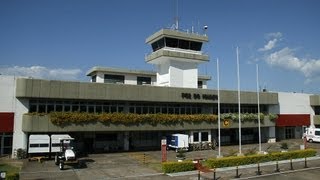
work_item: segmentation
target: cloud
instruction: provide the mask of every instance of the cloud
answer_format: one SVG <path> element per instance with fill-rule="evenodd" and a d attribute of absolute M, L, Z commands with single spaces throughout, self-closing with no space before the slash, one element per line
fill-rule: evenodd
<path fill-rule="evenodd" d="M 275 33 L 270 33 L 266 34 L 267 39 L 275 39 L 273 38 L 280 39 L 282 37 L 282 33 L 280 32 L 273 32 Z"/>
<path fill-rule="evenodd" d="M 268 41 L 264 46 L 263 48 L 259 48 L 258 51 L 262 52 L 272 50 L 275 46 L 276 48 L 276 43 L 281 40 L 282 34 L 281 32 L 277 32 L 273 33 L 270 33 L 266 34 L 266 39 L 267 37 Z"/>
<path fill-rule="evenodd" d="M 311 79 L 319 79 L 320 75 L 320 59 L 313 59 L 301 58 L 297 57 L 294 50 L 287 47 L 284 48 L 278 51 L 272 53 L 267 56 L 265 60 L 268 64 L 282 68 L 290 70 L 294 70 L 303 73 L 303 75 L 307 78 L 306 82 L 311 81 Z"/>
<path fill-rule="evenodd" d="M 270 50 L 274 48 L 278 40 L 277 39 L 273 39 L 271 40 L 262 48 L 261 48 L 257 50 L 261 52 Z"/>
<path fill-rule="evenodd" d="M 78 80 L 80 75 L 82 71 L 79 69 L 60 69 L 62 68 L 55 69 L 51 69 L 41 66 L 35 66 L 27 67 L 15 66 L 13 67 L 0 67 L 0 73 L 4 75 L 24 76 L 29 77 L 45 79 L 56 80 Z"/>

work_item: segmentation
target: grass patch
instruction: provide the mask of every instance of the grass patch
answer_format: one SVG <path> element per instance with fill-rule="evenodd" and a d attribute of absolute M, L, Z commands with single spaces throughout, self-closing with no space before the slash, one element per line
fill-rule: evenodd
<path fill-rule="evenodd" d="M 146 167 L 148 167 L 157 171 L 158 172 L 162 172 L 162 164 L 160 163 L 150 163 L 146 165 L 148 166 Z"/>
<path fill-rule="evenodd" d="M 6 171 L 6 179 L 13 179 L 11 180 L 19 179 L 19 173 L 20 169 L 21 168 L 17 167 L 7 164 L 0 164 L 0 171 Z"/>

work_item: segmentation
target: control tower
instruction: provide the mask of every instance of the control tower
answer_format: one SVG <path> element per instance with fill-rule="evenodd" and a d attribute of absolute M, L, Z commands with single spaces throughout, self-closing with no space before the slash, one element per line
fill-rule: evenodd
<path fill-rule="evenodd" d="M 186 88 L 198 88 L 198 64 L 209 61 L 209 56 L 205 54 L 201 51 L 202 45 L 203 43 L 208 42 L 208 38 L 205 34 L 201 35 L 194 33 L 189 32 L 185 32 L 175 29 L 161 29 L 161 30 L 153 34 L 146 39 L 146 43 L 151 45 L 153 52 L 145 57 L 145 61 L 148 63 L 155 64 L 157 67 L 157 86 L 181 87 Z"/>

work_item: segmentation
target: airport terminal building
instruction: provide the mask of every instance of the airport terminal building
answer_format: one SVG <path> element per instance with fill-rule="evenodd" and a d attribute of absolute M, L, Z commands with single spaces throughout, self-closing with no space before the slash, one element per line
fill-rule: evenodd
<path fill-rule="evenodd" d="M 79 82 L 63 81 L 7 76 L 0 75 L 0 154 L 14 154 L 18 148 L 28 149 L 28 137 L 32 134 L 69 134 L 76 139 L 79 148 L 89 153 L 100 152 L 129 151 L 160 149 L 160 142 L 162 137 L 176 133 L 189 134 L 189 143 L 211 142 L 218 138 L 218 124 L 216 119 L 218 112 L 218 98 L 220 102 L 221 126 L 221 145 L 235 144 L 239 142 L 238 120 L 235 116 L 238 112 L 238 92 L 231 90 L 221 90 L 219 98 L 217 90 L 207 88 L 207 83 L 212 77 L 198 74 L 198 65 L 209 61 L 209 56 L 201 51 L 202 44 L 208 42 L 209 38 L 205 35 L 171 29 L 162 29 L 146 39 L 146 43 L 151 45 L 153 52 L 146 57 L 145 61 L 156 66 L 157 71 L 147 71 L 120 69 L 105 67 L 94 67 L 86 73 L 91 78 L 91 82 Z M 320 125 L 320 95 L 314 95 L 301 93 L 263 92 L 259 93 L 261 118 L 261 134 L 262 142 L 272 142 L 283 139 L 298 138 L 302 136 L 304 127 Z M 258 109 L 257 92 L 249 92 L 241 91 L 241 138 L 243 143 L 258 143 L 258 124 L 257 117 Z"/>

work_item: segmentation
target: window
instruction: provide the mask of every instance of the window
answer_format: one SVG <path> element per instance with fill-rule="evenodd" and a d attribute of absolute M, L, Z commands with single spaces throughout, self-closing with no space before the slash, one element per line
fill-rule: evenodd
<path fill-rule="evenodd" d="M 202 43 L 200 42 L 192 42 L 191 40 L 190 47 L 191 50 L 200 51 L 201 49 Z"/>
<path fill-rule="evenodd" d="M 40 147 L 49 147 L 49 144 L 40 144 Z"/>
<path fill-rule="evenodd" d="M 179 40 L 179 48 L 184 49 L 190 49 L 190 41 L 183 40 Z"/>
<path fill-rule="evenodd" d="M 115 133 L 108 133 L 104 134 L 96 134 L 96 141 L 117 141 L 117 134 Z"/>
<path fill-rule="evenodd" d="M 320 136 L 320 131 L 315 131 L 315 135 L 318 136 Z"/>
<path fill-rule="evenodd" d="M 79 107 L 79 102 L 73 102 L 72 105 L 72 111 L 75 112 L 80 110 Z"/>
<path fill-rule="evenodd" d="M 151 77 L 137 77 L 137 85 L 150 85 L 151 83 Z"/>
<path fill-rule="evenodd" d="M 124 76 L 122 75 L 115 75 L 105 74 L 104 77 L 104 83 L 108 83 L 119 84 L 124 84 Z"/>
<path fill-rule="evenodd" d="M 30 112 L 37 112 L 38 110 L 37 109 L 37 105 L 36 104 L 32 104 L 30 103 L 29 113 Z"/>
<path fill-rule="evenodd" d="M 207 132 L 202 132 L 201 135 L 201 141 L 203 142 L 204 141 L 208 141 L 209 140 L 208 135 L 209 137 L 209 133 Z"/>
<path fill-rule="evenodd" d="M 164 38 L 161 39 L 151 44 L 153 51 L 158 51 L 156 50 L 160 49 L 164 47 Z"/>
<path fill-rule="evenodd" d="M 59 112 L 63 112 L 62 111 L 63 106 L 60 104 L 56 104 L 56 106 L 55 111 Z"/>
<path fill-rule="evenodd" d="M 194 132 L 193 135 L 193 142 L 199 142 L 199 132 Z"/>
<path fill-rule="evenodd" d="M 83 102 L 81 102 L 80 105 L 80 112 L 87 112 L 87 103 Z"/>
<path fill-rule="evenodd" d="M 53 111 L 54 111 L 54 104 L 48 104 L 47 107 L 47 113 L 49 113 Z"/>
<path fill-rule="evenodd" d="M 316 106 L 314 107 L 315 115 L 320 115 L 320 106 Z"/>
<path fill-rule="evenodd" d="M 203 82 L 202 81 L 198 81 L 198 88 L 202 89 L 203 87 Z"/>
<path fill-rule="evenodd" d="M 101 105 L 97 105 L 96 107 L 96 111 L 94 112 L 98 113 L 101 113 L 102 111 L 102 106 Z"/>
<path fill-rule="evenodd" d="M 178 46 L 178 39 L 170 38 L 165 38 L 166 42 L 166 46 L 169 47 L 177 48 Z"/>
<path fill-rule="evenodd" d="M 93 75 L 95 76 L 92 76 L 92 82 L 96 82 L 97 75 Z"/>

